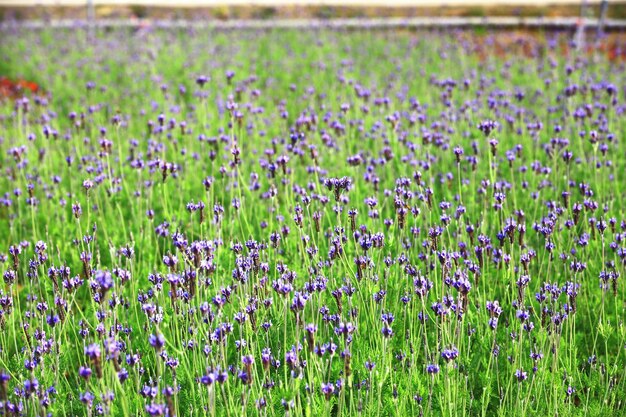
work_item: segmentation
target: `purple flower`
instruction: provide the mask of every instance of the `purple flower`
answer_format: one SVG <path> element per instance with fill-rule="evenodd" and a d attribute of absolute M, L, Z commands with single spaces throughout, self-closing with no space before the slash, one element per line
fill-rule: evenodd
<path fill-rule="evenodd" d="M 480 131 L 483 132 L 486 137 L 488 137 L 491 133 L 494 130 L 498 127 L 498 123 L 492 120 L 482 120 L 477 126 Z"/>
<path fill-rule="evenodd" d="M 321 386 L 321 392 L 328 401 L 333 394 L 335 389 L 335 387 L 333 383 L 322 383 Z"/>
<path fill-rule="evenodd" d="M 196 78 L 196 83 L 201 87 L 202 87 L 209 81 L 209 77 L 202 75 L 201 75 Z"/>
<path fill-rule="evenodd" d="M 458 349 L 454 346 L 450 347 L 452 348 L 442 350 L 441 355 L 442 358 L 447 362 L 453 361 L 454 360 L 458 357 L 459 353 Z"/>
<path fill-rule="evenodd" d="M 431 363 L 426 366 L 426 372 L 429 374 L 434 375 L 438 373 L 439 373 L 440 369 L 439 365 Z"/>
<path fill-rule="evenodd" d="M 522 369 L 517 369 L 515 373 L 515 375 L 516 379 L 520 382 L 526 380 L 528 376 L 527 372 L 526 372 Z"/>
<path fill-rule="evenodd" d="M 150 345 L 158 351 L 159 351 L 164 347 L 165 343 L 165 339 L 163 335 L 159 333 L 155 334 L 150 335 L 148 340 Z"/>
<path fill-rule="evenodd" d="M 101 355 L 101 350 L 100 345 L 96 344 L 90 344 L 84 348 L 84 351 L 85 355 L 91 359 L 99 359 Z"/>

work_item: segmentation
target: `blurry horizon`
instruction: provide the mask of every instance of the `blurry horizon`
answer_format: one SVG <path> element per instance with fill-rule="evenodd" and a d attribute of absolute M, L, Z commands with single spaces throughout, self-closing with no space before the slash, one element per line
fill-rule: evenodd
<path fill-rule="evenodd" d="M 183 0 L 179 1 L 167 0 L 93 0 L 94 6 L 123 5 L 156 6 L 163 7 L 210 7 L 230 5 L 254 6 L 259 5 L 286 6 L 294 5 L 315 6 L 331 5 L 336 6 L 377 6 L 428 7 L 481 6 L 538 6 L 543 7 L 553 5 L 579 5 L 583 4 L 592 5 L 600 4 L 603 0 L 587 0 L 583 1 L 569 0 L 552 0 L 544 1 L 522 0 L 510 0 L 506 1 L 496 0 L 448 0 L 444 1 L 428 0 Z M 88 4 L 86 0 L 40 0 L 36 1 L 20 0 L 0 0 L 0 6 L 80 6 Z"/>
<path fill-rule="evenodd" d="M 0 0 L 0 20 L 63 19 L 85 19 L 90 12 L 98 19 L 106 18 L 121 19 L 140 18 L 161 20 L 178 19 L 196 20 L 201 19 L 233 20 L 303 19 L 370 18 L 409 18 L 456 17 L 461 18 L 474 17 L 521 17 L 526 18 L 601 17 L 603 0 L 549 0 L 545 1 L 517 0 L 502 1 L 496 0 L 449 0 L 443 1 L 427 0 L 223 0 L 90 0 L 30 0 Z M 610 19 L 626 19 L 626 0 L 607 1 L 604 16 Z M 93 8 L 89 13 L 89 3 Z"/>

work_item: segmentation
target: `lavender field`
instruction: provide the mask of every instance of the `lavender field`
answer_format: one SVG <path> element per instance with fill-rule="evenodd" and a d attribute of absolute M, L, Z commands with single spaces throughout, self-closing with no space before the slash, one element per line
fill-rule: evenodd
<path fill-rule="evenodd" d="M 38 89 L 0 98 L 0 415 L 13 416 L 583 416 L 626 415 L 626 287 L 622 277 L 626 263 L 626 64 L 597 49 L 576 51 L 570 34 L 542 33 L 498 47 L 499 34 L 342 30 L 99 30 L 91 39 L 85 29 L 28 31 L 14 28 L 0 34 L 0 69 L 38 84 Z"/>

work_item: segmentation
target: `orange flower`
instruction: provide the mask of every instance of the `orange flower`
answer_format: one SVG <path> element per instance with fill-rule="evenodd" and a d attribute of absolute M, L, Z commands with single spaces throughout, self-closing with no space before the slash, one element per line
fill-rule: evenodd
<path fill-rule="evenodd" d="M 6 77 L 0 77 L 0 98 L 10 98 L 14 99 L 22 96 L 25 91 L 29 91 L 32 93 L 38 93 L 41 89 L 38 84 L 34 82 L 21 79 L 14 81 Z"/>

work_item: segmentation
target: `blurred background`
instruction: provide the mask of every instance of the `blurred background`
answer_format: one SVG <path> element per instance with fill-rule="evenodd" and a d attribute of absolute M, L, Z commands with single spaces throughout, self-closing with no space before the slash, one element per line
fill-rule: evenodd
<path fill-rule="evenodd" d="M 505 1 L 483 0 L 449 0 L 442 2 L 431 0 L 325 0 L 321 1 L 307 0 L 103 0 L 0 0 L 0 20 L 47 19 L 82 19 L 90 17 L 109 19 L 151 19 L 226 20 L 249 19 L 263 20 L 278 19 L 382 18 L 389 17 L 417 18 L 422 17 L 518 17 L 541 18 L 576 17 L 618 19 L 626 19 L 626 1 L 589 0 L 585 1 L 563 0 L 536 1 L 530 0 L 511 0 Z"/>

